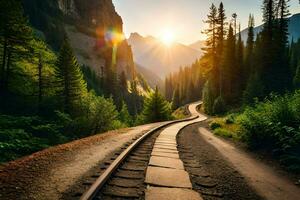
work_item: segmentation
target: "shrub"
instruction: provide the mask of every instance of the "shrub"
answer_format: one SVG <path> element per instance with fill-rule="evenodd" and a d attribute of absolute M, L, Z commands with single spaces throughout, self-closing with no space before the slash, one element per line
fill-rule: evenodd
<path fill-rule="evenodd" d="M 231 132 L 228 130 L 222 128 L 218 128 L 214 130 L 214 134 L 220 136 L 228 138 L 233 138 L 235 134 Z"/>
<path fill-rule="evenodd" d="M 214 129 L 221 128 L 222 127 L 220 123 L 216 122 L 212 122 L 211 124 L 210 122 L 210 126 L 211 130 L 216 130 Z"/>
<path fill-rule="evenodd" d="M 230 115 L 225 118 L 225 123 L 228 124 L 233 124 L 235 122 L 234 117 L 233 115 Z"/>
<path fill-rule="evenodd" d="M 213 113 L 216 114 L 222 114 L 226 111 L 226 107 L 224 99 L 220 96 L 214 101 L 213 109 Z"/>
<path fill-rule="evenodd" d="M 263 149 L 268 151 L 281 160 L 283 164 L 287 165 L 290 168 L 296 170 L 300 165 L 298 165 L 300 158 L 300 116 L 299 112 L 300 98 L 299 91 L 294 94 L 289 94 L 282 96 L 271 95 L 268 99 L 263 102 L 258 102 L 252 107 L 248 107 L 239 117 L 239 122 L 243 129 L 242 139 L 247 142 L 250 148 L 257 149 Z M 294 160 L 293 164 L 290 160 Z"/>

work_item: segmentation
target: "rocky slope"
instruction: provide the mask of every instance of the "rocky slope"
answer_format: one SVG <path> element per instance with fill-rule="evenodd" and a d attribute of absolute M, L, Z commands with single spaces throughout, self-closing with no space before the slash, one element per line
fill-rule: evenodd
<path fill-rule="evenodd" d="M 111 41 L 116 37 L 120 38 L 117 47 L 117 70 L 120 72 L 125 71 L 129 79 L 135 72 L 131 49 L 126 40 L 121 41 L 123 34 L 123 23 L 121 18 L 117 13 L 111 0 L 42 0 L 22 0 L 25 12 L 25 14 L 29 16 L 30 23 L 43 34 L 47 42 L 56 50 L 58 50 L 65 34 L 67 34 L 80 64 L 86 65 L 90 67 L 98 74 L 102 74 L 104 66 L 110 66 L 110 62 L 112 62 L 111 50 L 113 45 Z"/>

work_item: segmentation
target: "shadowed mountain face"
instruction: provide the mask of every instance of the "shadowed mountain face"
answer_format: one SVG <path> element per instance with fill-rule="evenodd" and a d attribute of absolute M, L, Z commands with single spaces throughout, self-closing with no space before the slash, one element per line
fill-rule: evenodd
<path fill-rule="evenodd" d="M 170 46 L 167 46 L 157 39 L 151 36 L 145 37 L 142 36 L 137 33 L 132 33 L 128 40 L 128 42 L 132 47 L 134 57 L 134 61 L 142 66 L 144 66 L 149 70 L 153 72 L 162 78 L 171 73 L 179 70 L 181 66 L 186 66 L 191 64 L 197 59 L 201 57 L 202 53 L 199 49 L 199 51 L 192 48 L 179 43 L 175 43 Z"/>
<path fill-rule="evenodd" d="M 109 45 L 105 43 L 105 36 L 109 34 L 111 35 L 115 32 L 123 35 L 123 24 L 122 19 L 115 10 L 112 0 L 41 0 L 22 0 L 25 13 L 28 17 L 30 22 L 35 29 L 39 30 L 41 34 L 51 46 L 54 50 L 58 51 L 66 33 L 70 41 L 71 45 L 80 64 L 88 66 L 98 75 L 101 75 L 104 71 L 105 66 L 109 66 L 110 58 Z M 135 72 L 131 49 L 126 40 L 124 40 L 118 44 L 117 59 L 117 71 L 120 72 L 124 71 L 127 75 L 129 79 Z"/>
<path fill-rule="evenodd" d="M 292 38 L 294 41 L 298 41 L 296 40 L 300 39 L 300 13 L 298 14 L 296 14 L 290 17 L 289 24 L 289 41 L 292 41 Z M 241 32 L 242 38 L 243 41 L 246 42 L 248 37 L 248 28 Z M 263 25 L 261 25 L 257 27 L 254 29 L 255 36 L 256 35 L 262 31 L 263 27 Z"/>

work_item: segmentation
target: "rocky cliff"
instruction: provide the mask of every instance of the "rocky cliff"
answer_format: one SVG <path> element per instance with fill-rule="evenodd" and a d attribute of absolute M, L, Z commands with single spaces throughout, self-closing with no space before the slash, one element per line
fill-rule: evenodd
<path fill-rule="evenodd" d="M 46 40 L 54 49 L 58 50 L 63 38 L 66 33 L 70 40 L 71 44 L 80 63 L 90 67 L 98 74 L 102 74 L 104 68 L 110 64 L 112 58 L 109 54 L 112 47 L 111 40 L 116 37 L 123 38 L 123 23 L 121 18 L 117 13 L 111 0 L 27 0 L 22 0 L 25 12 L 33 26 L 44 34 Z M 117 70 L 120 72 L 125 71 L 129 79 L 135 72 L 131 49 L 126 40 L 119 40 L 116 47 L 117 51 Z"/>

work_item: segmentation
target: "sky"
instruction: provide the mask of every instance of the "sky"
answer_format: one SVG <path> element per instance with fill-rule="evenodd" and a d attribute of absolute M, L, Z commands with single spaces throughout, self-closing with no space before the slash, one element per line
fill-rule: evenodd
<path fill-rule="evenodd" d="M 167 32 L 172 32 L 176 41 L 185 44 L 190 44 L 196 41 L 205 39 L 205 35 L 201 33 L 205 28 L 205 24 L 202 20 L 206 20 L 210 5 L 213 3 L 218 6 L 221 1 L 219 0 L 113 0 L 114 4 L 119 15 L 122 17 L 124 25 L 124 30 L 126 37 L 129 37 L 130 33 L 137 32 L 144 36 L 153 36 L 159 38 L 163 37 L 162 35 Z M 222 0 L 229 20 L 234 12 L 238 14 L 238 20 L 241 24 L 242 29 L 246 28 L 248 24 L 248 18 L 250 13 L 254 14 L 256 25 L 260 25 L 262 22 L 261 5 L 263 0 Z M 300 13 L 300 7 L 299 0 L 291 0 L 290 5 L 290 12 L 293 14 Z"/>

